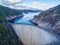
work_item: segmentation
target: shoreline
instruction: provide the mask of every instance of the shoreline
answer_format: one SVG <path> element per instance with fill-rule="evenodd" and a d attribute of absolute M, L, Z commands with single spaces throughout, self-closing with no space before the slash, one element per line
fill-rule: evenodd
<path fill-rule="evenodd" d="M 23 18 L 23 16 L 21 17 L 16 17 L 10 20 L 7 21 L 13 23 L 14 23 L 15 18 L 16 19 Z"/>

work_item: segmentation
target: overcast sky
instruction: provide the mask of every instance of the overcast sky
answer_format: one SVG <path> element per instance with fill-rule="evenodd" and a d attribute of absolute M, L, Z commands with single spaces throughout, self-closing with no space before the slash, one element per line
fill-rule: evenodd
<path fill-rule="evenodd" d="M 60 4 L 60 0 L 0 0 L 0 5 L 2 5 L 12 8 L 18 8 L 22 7 L 22 8 L 26 6 L 27 7 L 35 8 L 38 9 L 45 10 L 55 6 L 59 4 Z"/>

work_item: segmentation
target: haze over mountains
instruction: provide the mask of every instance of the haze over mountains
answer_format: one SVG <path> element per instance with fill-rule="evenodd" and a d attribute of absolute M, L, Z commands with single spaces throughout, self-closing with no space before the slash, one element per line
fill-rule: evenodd
<path fill-rule="evenodd" d="M 22 5 L 19 6 L 15 6 L 15 10 L 16 9 L 24 13 L 34 12 L 38 12 L 43 11 L 35 8 L 29 7 Z"/>
<path fill-rule="evenodd" d="M 2 7 L 9 8 L 12 10 L 16 10 L 16 11 L 13 12 L 22 13 L 26 13 L 35 12 L 41 12 L 42 10 L 37 9 L 29 7 L 24 6 L 20 6 L 19 8 L 14 7 L 16 8 L 12 8 L 0 5 L 0 7 L 4 8 Z M 6 12 L 8 10 L 7 8 Z M 10 11 L 12 12 L 14 11 Z"/>

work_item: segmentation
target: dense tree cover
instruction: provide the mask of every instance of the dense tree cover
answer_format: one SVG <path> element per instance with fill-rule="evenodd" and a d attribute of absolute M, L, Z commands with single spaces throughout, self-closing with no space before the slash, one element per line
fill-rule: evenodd
<path fill-rule="evenodd" d="M 59 11 L 58 9 L 56 13 L 59 14 L 60 14 L 60 8 Z"/>
<path fill-rule="evenodd" d="M 0 5 L 0 45 L 18 45 L 18 43 L 16 37 L 14 37 L 14 35 L 11 30 L 5 24 L 7 24 L 8 21 L 6 20 L 5 16 L 14 15 L 15 14 L 16 15 L 16 14 L 22 14 L 21 12 L 18 12 L 17 10 L 11 9 Z M 4 23 L 6 23 L 4 24 Z"/>
<path fill-rule="evenodd" d="M 0 5 L 0 13 L 3 15 L 17 15 L 22 14 L 20 11 L 13 9 L 6 7 Z"/>
<path fill-rule="evenodd" d="M 17 41 L 12 34 L 10 30 L 6 27 L 5 26 L 0 19 L 0 45 L 17 45 Z"/>

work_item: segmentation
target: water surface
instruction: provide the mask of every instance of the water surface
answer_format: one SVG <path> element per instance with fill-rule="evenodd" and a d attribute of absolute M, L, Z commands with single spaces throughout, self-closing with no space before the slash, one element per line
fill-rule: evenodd
<path fill-rule="evenodd" d="M 33 23 L 29 21 L 30 19 L 34 18 L 34 16 L 39 14 L 40 12 L 36 13 L 32 13 L 22 14 L 25 16 L 22 18 L 17 19 L 16 18 L 15 23 L 18 23 L 29 24 L 33 25 Z"/>

